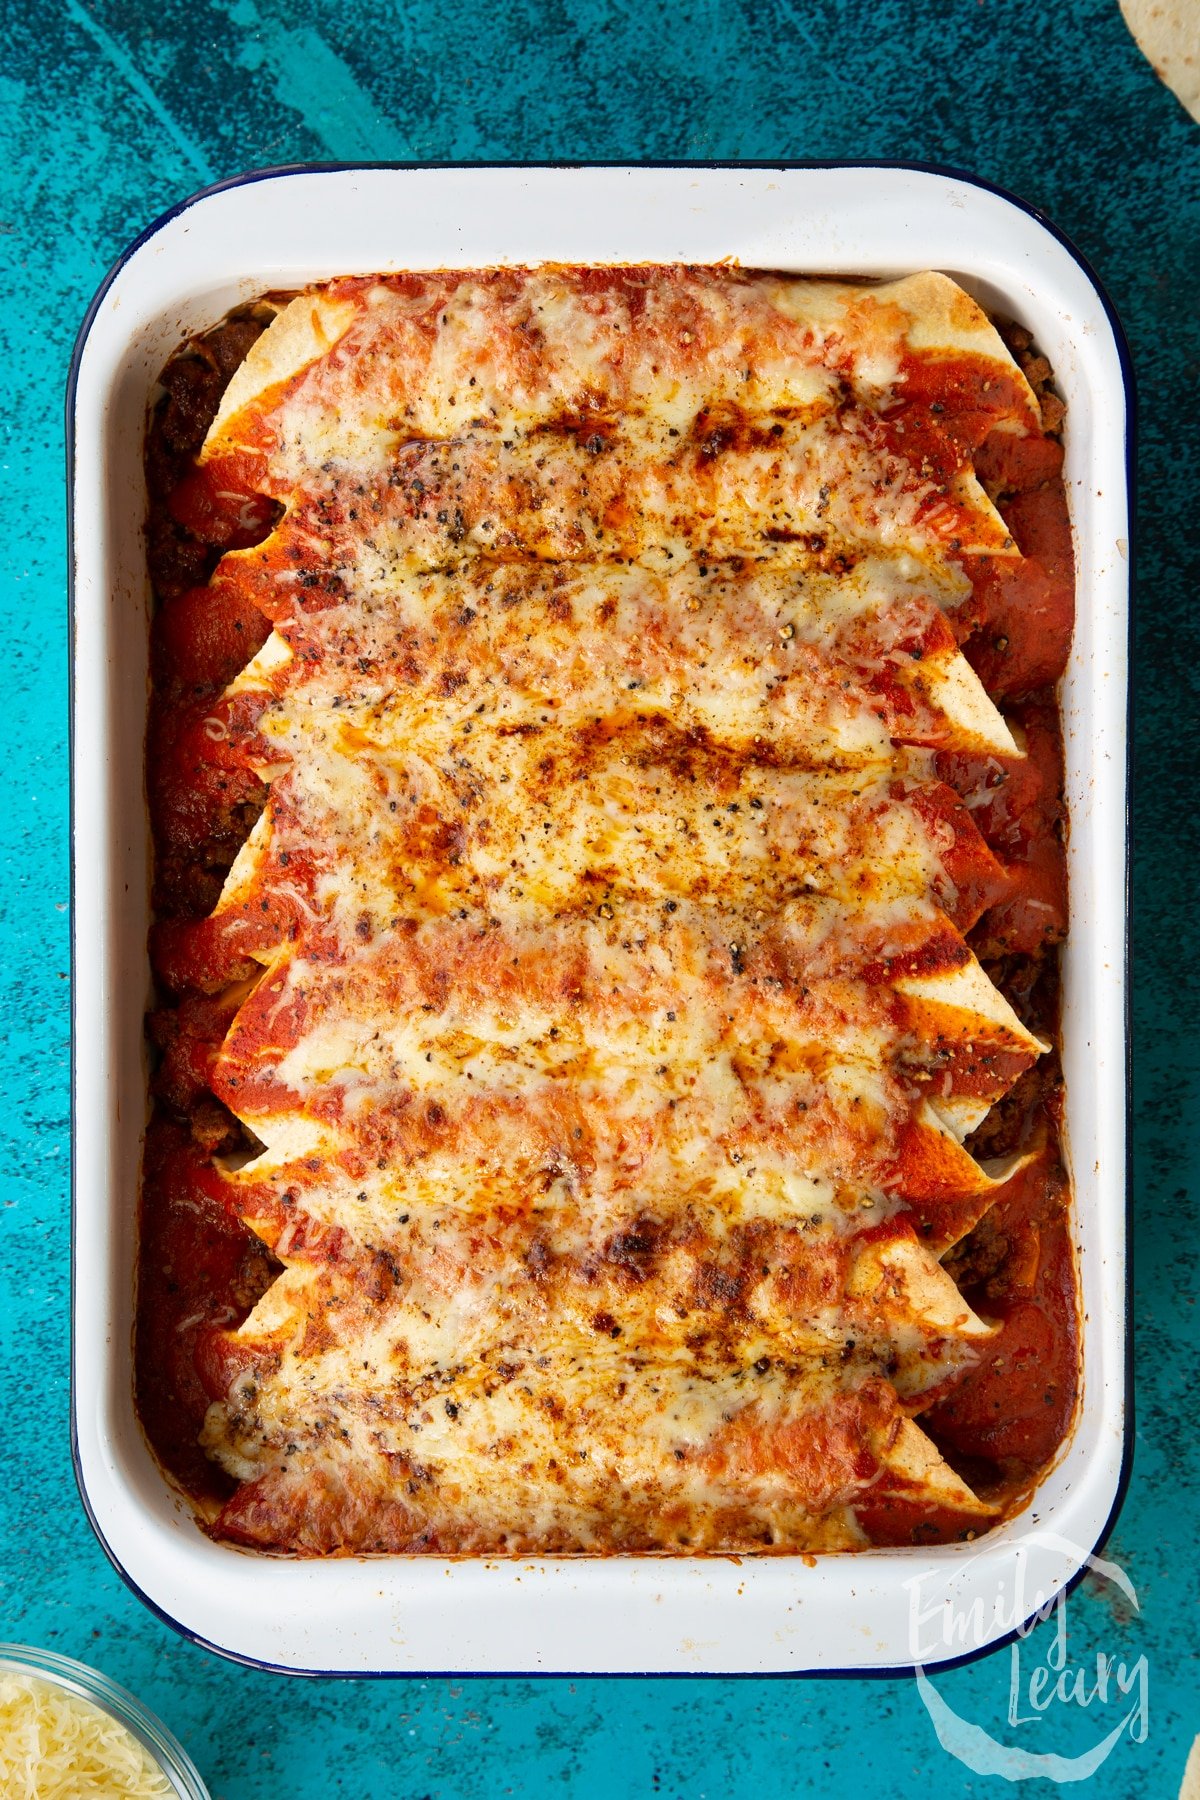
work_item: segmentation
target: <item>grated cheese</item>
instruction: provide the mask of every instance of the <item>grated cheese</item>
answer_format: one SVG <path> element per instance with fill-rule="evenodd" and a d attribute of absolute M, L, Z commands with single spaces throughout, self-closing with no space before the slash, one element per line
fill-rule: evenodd
<path fill-rule="evenodd" d="M 0 1792 L 6 1800 L 155 1800 L 178 1792 L 145 1748 L 128 1729 L 99 1706 L 32 1674 L 0 1674 Z"/>

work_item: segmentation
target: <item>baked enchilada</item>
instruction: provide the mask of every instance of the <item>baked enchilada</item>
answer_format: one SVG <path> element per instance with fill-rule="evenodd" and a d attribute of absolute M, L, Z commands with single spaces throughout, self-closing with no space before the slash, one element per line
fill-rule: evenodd
<path fill-rule="evenodd" d="M 219 1539 L 292 1554 L 801 1553 L 977 1535 L 1025 1493 L 1064 1439 L 1076 1397 L 1076 1314 L 1059 1131 L 1056 950 L 1067 925 L 1056 683 L 1069 650 L 1074 587 L 1055 398 L 1045 363 L 937 273 L 867 287 L 720 267 L 547 268 L 351 278 L 249 308 L 171 359 L 148 433 L 151 574 L 157 598 L 147 768 L 154 843 L 155 1103 L 143 1164 L 136 1365 L 140 1415 L 154 1449 Z"/>

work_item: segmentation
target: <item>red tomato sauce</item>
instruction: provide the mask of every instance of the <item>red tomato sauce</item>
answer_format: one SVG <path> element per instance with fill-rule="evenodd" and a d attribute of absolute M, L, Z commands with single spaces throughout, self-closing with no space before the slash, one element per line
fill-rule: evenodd
<path fill-rule="evenodd" d="M 1056 1143 L 1050 1137 L 1032 1163 L 1010 1182 L 950 1266 L 968 1302 L 1001 1329 L 982 1351 L 978 1362 L 921 1421 L 948 1455 L 975 1468 L 984 1463 L 982 1486 L 1023 1488 L 1053 1454 L 1069 1427 L 1076 1396 L 1075 1287 L 1068 1219 L 1068 1184 Z"/>
<path fill-rule="evenodd" d="M 149 1441 L 165 1468 L 197 1499 L 223 1501 L 236 1485 L 205 1456 L 198 1442 L 207 1407 L 215 1396 L 205 1381 L 201 1350 L 216 1328 L 238 1325 L 279 1271 L 280 1266 L 254 1235 L 229 1212 L 211 1155 L 195 1142 L 190 1130 L 158 1110 L 147 1131 L 144 1152 L 135 1345 L 135 1383 L 139 1415 Z"/>

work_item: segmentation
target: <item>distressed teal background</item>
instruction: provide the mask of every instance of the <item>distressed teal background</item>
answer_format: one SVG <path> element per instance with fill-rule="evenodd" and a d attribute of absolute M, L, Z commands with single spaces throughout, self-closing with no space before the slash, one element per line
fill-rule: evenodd
<path fill-rule="evenodd" d="M 1138 1421 L 1134 1481 L 1111 1548 L 1138 1590 L 1140 1619 L 1098 1590 L 1071 1601 L 1071 1653 L 1149 1657 L 1150 1737 L 1119 1744 L 1088 1790 L 1122 1800 L 1176 1795 L 1199 1718 L 1194 1267 L 1197 1099 L 1191 1022 L 1198 1015 L 1195 774 L 1198 557 L 1195 410 L 1200 377 L 1200 132 L 1142 61 L 1110 0 L 717 0 L 685 5 L 518 0 L 480 10 L 465 0 L 348 6 L 341 0 L 7 0 L 0 37 L 0 380 L 6 529 L 0 547 L 9 667 L 1 833 L 5 1156 L 0 1164 L 0 1366 L 5 1371 L 4 1475 L 0 1485 L 0 1633 L 94 1660 L 173 1722 L 222 1800 L 339 1795 L 486 1800 L 503 1795 L 817 1796 L 1003 1792 L 942 1753 L 913 1681 L 507 1681 L 308 1684 L 238 1669 L 180 1640 L 127 1594 L 92 1538 L 72 1485 L 67 1430 L 68 1045 L 66 656 L 62 398 L 72 340 L 90 295 L 123 245 L 157 213 L 202 183 L 257 165 L 314 159 L 906 158 L 953 162 L 1011 187 L 1044 209 L 1092 258 L 1129 328 L 1141 389 L 1135 837 L 1137 1109 L 1135 1201 Z M 1096 1741 L 1120 1714 L 1055 1705 L 1041 1722 L 1006 1728 L 1008 1652 L 937 1679 L 953 1706 L 1028 1750 L 1074 1751 Z"/>

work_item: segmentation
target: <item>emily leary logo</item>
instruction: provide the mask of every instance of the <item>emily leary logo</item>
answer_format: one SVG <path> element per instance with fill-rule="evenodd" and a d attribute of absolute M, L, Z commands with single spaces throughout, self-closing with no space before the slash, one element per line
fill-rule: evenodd
<path fill-rule="evenodd" d="M 1084 1780 L 1096 1772 L 1126 1734 L 1133 1743 L 1145 1742 L 1149 1726 L 1148 1664 L 1144 1653 L 1134 1659 L 1100 1648 L 1085 1658 L 1071 1652 L 1068 1630 L 1068 1601 L 1061 1591 L 1046 1595 L 1033 1584 L 1030 1566 L 1039 1551 L 1087 1568 L 1099 1583 L 1110 1584 L 1132 1617 L 1140 1611 L 1133 1586 L 1119 1565 L 1079 1550 L 1055 1533 L 1037 1533 L 1015 1551 L 1002 1576 L 964 1604 L 960 1594 L 971 1587 L 969 1563 L 958 1567 L 954 1594 L 946 1593 L 946 1577 L 925 1575 L 909 1579 L 909 1647 L 919 1691 L 943 1749 L 976 1773 L 1017 1781 L 1038 1778 L 1064 1784 Z M 1048 1724 L 1077 1708 L 1108 1728 L 1089 1749 L 1073 1755 L 1001 1740 L 954 1710 L 925 1674 L 925 1663 L 962 1655 L 1016 1632 L 1009 1649 L 1007 1725 L 1046 1743 Z M 1053 1620 L 1052 1634 L 1041 1633 L 1035 1643 L 1031 1634 Z"/>

